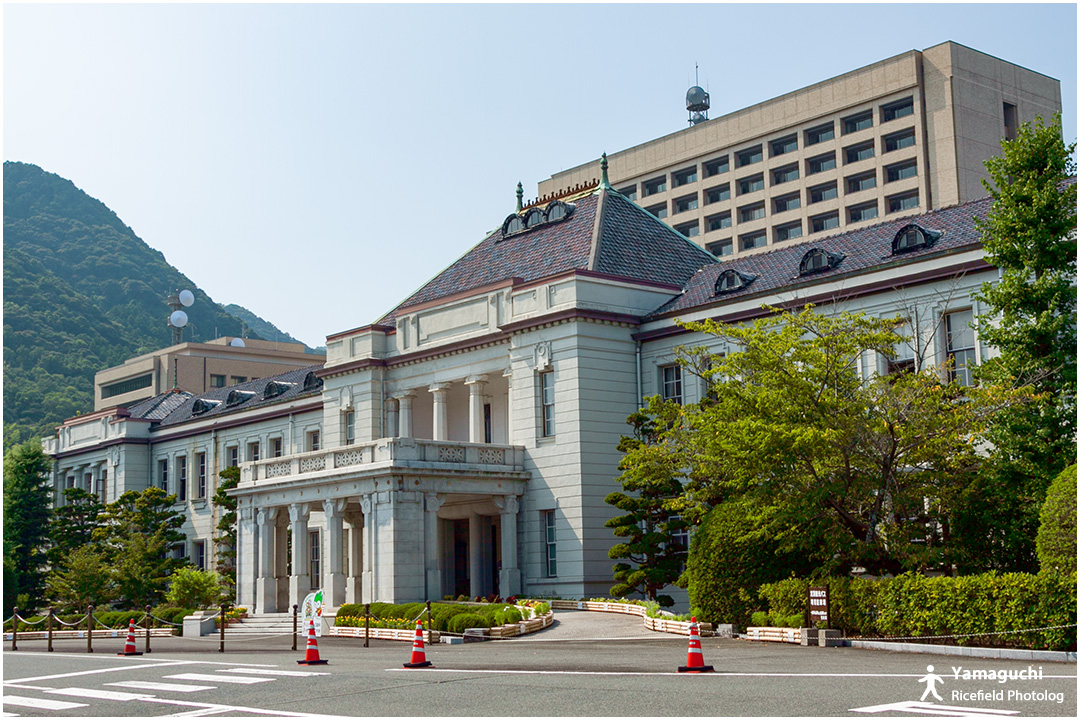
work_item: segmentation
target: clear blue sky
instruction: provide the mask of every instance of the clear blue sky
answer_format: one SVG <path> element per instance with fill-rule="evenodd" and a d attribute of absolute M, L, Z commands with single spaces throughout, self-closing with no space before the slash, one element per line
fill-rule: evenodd
<path fill-rule="evenodd" d="M 952 40 L 1061 80 L 1066 141 L 1076 138 L 1077 13 L 1075 4 L 927 5 L 438 5 L 4 5 L 4 159 L 33 163 L 62 176 L 112 208 L 141 237 L 219 302 L 241 304 L 312 346 L 322 344 L 327 334 L 370 323 L 477 242 L 514 209 L 514 188 L 520 179 L 529 198 L 552 173 L 685 127 L 684 95 L 697 61 L 717 116 L 894 55 Z"/>

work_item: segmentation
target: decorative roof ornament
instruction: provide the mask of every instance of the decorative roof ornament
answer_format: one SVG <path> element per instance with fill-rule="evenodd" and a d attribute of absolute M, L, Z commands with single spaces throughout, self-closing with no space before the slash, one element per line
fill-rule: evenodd
<path fill-rule="evenodd" d="M 608 175 L 608 160 L 607 160 L 606 152 L 602 154 L 600 168 L 601 166 L 601 177 L 599 185 L 599 189 L 606 190 L 611 190 L 612 188 L 609 182 Z"/>
<path fill-rule="evenodd" d="M 523 208 L 523 187 L 521 182 L 517 183 L 516 198 L 517 196 L 516 211 L 514 212 L 520 213 Z"/>

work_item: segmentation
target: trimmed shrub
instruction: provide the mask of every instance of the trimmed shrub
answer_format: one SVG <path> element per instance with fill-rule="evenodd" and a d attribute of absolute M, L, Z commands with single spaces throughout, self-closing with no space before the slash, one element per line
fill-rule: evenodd
<path fill-rule="evenodd" d="M 447 631 L 454 633 L 463 633 L 466 629 L 473 628 L 490 628 L 492 623 L 478 613 L 462 613 L 452 617 L 448 624 Z"/>
<path fill-rule="evenodd" d="M 1069 574 L 1077 571 L 1077 486 L 1076 465 L 1074 464 L 1062 471 L 1054 480 L 1048 489 L 1046 498 L 1040 513 L 1040 522 L 1036 543 L 1039 566 L 1042 571 Z"/>

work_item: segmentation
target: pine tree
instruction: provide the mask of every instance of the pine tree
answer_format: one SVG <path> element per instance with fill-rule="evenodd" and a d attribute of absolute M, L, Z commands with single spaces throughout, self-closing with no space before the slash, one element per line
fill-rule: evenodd
<path fill-rule="evenodd" d="M 45 579 L 46 553 L 49 542 L 48 530 L 51 513 L 51 489 L 49 485 L 50 460 L 44 453 L 39 442 L 35 440 L 14 447 L 4 456 L 4 518 L 3 523 L 5 556 L 12 560 L 15 581 L 20 593 L 28 596 L 30 604 L 35 607 L 42 602 Z M 19 608 L 29 610 L 34 608 Z"/>
<path fill-rule="evenodd" d="M 226 593 L 235 600 L 236 575 L 237 501 L 235 497 L 228 495 L 227 491 L 234 488 L 238 485 L 240 477 L 240 467 L 227 467 L 220 472 L 218 487 L 212 499 L 214 505 L 222 509 L 222 513 L 216 529 L 220 533 L 213 539 L 217 549 L 218 572 L 226 587 Z"/>

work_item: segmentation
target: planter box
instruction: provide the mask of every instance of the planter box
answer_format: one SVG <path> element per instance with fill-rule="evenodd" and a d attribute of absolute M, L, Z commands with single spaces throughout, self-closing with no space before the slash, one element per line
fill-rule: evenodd
<path fill-rule="evenodd" d="M 94 629 L 93 638 L 127 638 L 127 628 L 120 629 Z M 53 640 L 68 639 L 86 639 L 86 630 L 53 630 Z M 19 631 L 17 640 L 45 640 L 48 636 L 47 631 Z M 152 628 L 150 632 L 152 637 L 171 637 L 173 633 L 173 628 Z M 145 638 L 145 629 L 136 628 L 136 639 Z M 9 641 L 13 638 L 11 631 L 4 631 L 2 640 Z"/>
<path fill-rule="evenodd" d="M 748 627 L 745 635 L 748 639 L 756 641 L 781 642 L 796 644 L 802 643 L 802 629 L 790 628 L 768 627 Z"/>
<path fill-rule="evenodd" d="M 217 626 L 216 619 L 217 611 L 199 611 L 183 618 L 183 635 L 188 638 L 197 637 L 213 634 L 217 631 Z"/>
<path fill-rule="evenodd" d="M 412 642 L 415 638 L 415 629 L 373 628 L 369 629 L 371 639 L 402 641 Z M 336 637 L 365 638 L 365 627 L 343 627 L 335 625 L 329 628 L 328 635 Z M 438 643 L 440 635 L 438 631 L 422 630 L 425 644 Z"/>

